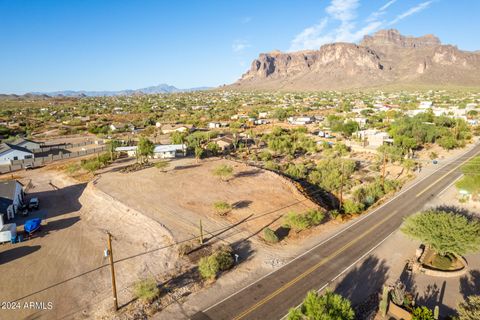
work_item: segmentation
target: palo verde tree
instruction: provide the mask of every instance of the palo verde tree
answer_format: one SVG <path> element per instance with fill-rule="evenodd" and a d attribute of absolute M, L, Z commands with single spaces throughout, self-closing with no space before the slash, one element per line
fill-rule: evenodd
<path fill-rule="evenodd" d="M 454 318 L 457 320 L 473 320 L 480 319 L 480 295 L 473 295 L 475 296 L 470 296 L 463 302 L 458 305 L 458 317 Z"/>
<path fill-rule="evenodd" d="M 148 158 L 149 156 L 153 156 L 155 146 L 152 141 L 144 137 L 141 137 L 138 143 L 137 150 L 137 156 L 140 158 L 141 162 L 148 162 Z"/>
<path fill-rule="evenodd" d="M 287 317 L 288 320 L 302 320 L 306 319 L 311 320 L 353 320 L 355 316 L 354 312 L 348 299 L 344 298 L 340 295 L 329 291 L 322 295 L 320 295 L 315 291 L 312 290 L 307 293 L 307 295 L 302 304 L 299 308 L 291 308 Z"/>
<path fill-rule="evenodd" d="M 443 211 L 429 210 L 406 218 L 403 226 L 401 229 L 405 234 L 413 238 L 420 240 L 427 245 L 439 255 L 444 256 L 449 253 L 459 255 L 463 255 L 470 252 L 474 252 L 480 249 L 480 222 L 455 213 Z"/>
<path fill-rule="evenodd" d="M 116 152 L 115 150 L 116 148 L 121 146 L 123 144 L 118 140 L 112 139 L 114 140 L 110 140 L 107 144 L 107 148 L 108 152 L 110 155 L 110 160 L 112 161 L 114 160 L 116 156 Z"/>

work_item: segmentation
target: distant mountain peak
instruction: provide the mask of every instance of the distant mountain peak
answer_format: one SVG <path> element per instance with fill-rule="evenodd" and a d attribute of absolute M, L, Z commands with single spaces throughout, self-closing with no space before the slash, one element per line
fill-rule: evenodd
<path fill-rule="evenodd" d="M 205 90 L 211 89 L 208 87 L 200 87 L 196 88 L 180 89 L 174 86 L 163 83 L 158 85 L 134 90 L 130 89 L 115 91 L 86 91 L 82 90 L 78 91 L 69 90 L 61 91 L 50 92 L 46 93 L 40 92 L 27 93 L 26 95 L 36 95 L 34 96 L 43 95 L 54 96 L 77 97 L 110 96 L 124 96 L 144 94 L 164 94 L 182 92 L 187 92 Z"/>
<path fill-rule="evenodd" d="M 366 35 L 360 43 L 360 45 L 365 46 L 382 46 L 391 45 L 400 47 L 405 48 L 414 48 L 436 46 L 441 45 L 441 42 L 439 38 L 431 34 L 429 34 L 419 37 L 405 36 L 401 34 L 398 30 L 394 29 L 389 29 L 385 30 L 381 30 L 377 32 L 370 36 Z"/>
<path fill-rule="evenodd" d="M 276 51 L 260 54 L 258 58 L 253 61 L 249 70 L 235 83 L 230 87 L 244 89 L 321 90 L 329 90 L 374 87 L 392 85 L 402 85 L 467 86 L 476 87 L 480 86 L 480 54 L 476 52 L 469 52 L 463 51 L 451 45 L 443 45 L 437 37 L 430 34 L 419 37 L 405 36 L 395 29 L 377 31 L 372 35 L 365 36 L 359 44 L 349 43 L 334 43 L 322 45 L 318 50 L 311 50 L 283 53 Z"/>

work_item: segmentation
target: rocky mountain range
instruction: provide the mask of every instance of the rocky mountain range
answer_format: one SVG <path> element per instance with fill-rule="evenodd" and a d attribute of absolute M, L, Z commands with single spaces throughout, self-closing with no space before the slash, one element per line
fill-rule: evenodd
<path fill-rule="evenodd" d="M 359 44 L 347 43 L 337 43 L 322 45 L 319 50 L 311 50 L 286 53 L 278 51 L 260 54 L 258 58 L 253 61 L 249 70 L 235 83 L 229 87 L 243 89 L 317 90 L 330 90 L 393 86 L 424 86 L 447 87 L 455 86 L 468 87 L 480 87 L 480 51 L 470 52 L 460 50 L 455 46 L 442 44 L 436 36 L 430 35 L 415 37 L 401 35 L 399 31 L 392 29 L 379 31 L 370 36 L 366 36 Z"/>
<path fill-rule="evenodd" d="M 25 95 L 41 96 L 60 97 L 58 96 L 73 97 L 84 97 L 107 96 L 125 96 L 143 94 L 161 94 L 168 93 L 187 92 L 204 90 L 208 90 L 208 87 L 200 87 L 196 88 L 180 89 L 174 86 L 166 84 L 160 84 L 156 86 L 152 86 L 144 88 L 136 89 L 135 90 L 131 89 L 116 91 L 77 91 L 69 90 L 65 91 L 45 92 L 34 92 L 28 93 Z"/>

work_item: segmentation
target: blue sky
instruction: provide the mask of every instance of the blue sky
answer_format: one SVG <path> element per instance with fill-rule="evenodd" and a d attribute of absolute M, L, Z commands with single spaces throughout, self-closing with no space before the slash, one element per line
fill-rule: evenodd
<path fill-rule="evenodd" d="M 260 53 L 277 49 L 283 51 L 317 48 L 323 43 L 335 41 L 359 41 L 364 34 L 385 28 L 397 28 L 402 33 L 416 36 L 432 33 L 440 37 L 443 43 L 455 44 L 463 50 L 480 50 L 479 24 L 480 0 L 374 0 L 236 0 L 183 1 L 151 0 L 84 0 L 80 1 L 16 0 L 0 0 L 0 93 L 22 93 L 31 91 L 78 90 L 106 90 L 133 89 L 163 83 L 171 84 L 181 88 L 227 84 L 236 80 L 248 69 L 252 60 Z"/>

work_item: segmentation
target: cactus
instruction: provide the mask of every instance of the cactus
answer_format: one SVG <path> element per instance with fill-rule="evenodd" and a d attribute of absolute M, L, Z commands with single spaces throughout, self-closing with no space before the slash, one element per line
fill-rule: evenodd
<path fill-rule="evenodd" d="M 437 320 L 439 319 L 439 306 L 437 306 L 439 305 L 435 306 L 434 311 L 434 319 Z"/>
<path fill-rule="evenodd" d="M 387 313 L 387 309 L 388 305 L 390 288 L 388 286 L 384 286 L 383 289 L 382 297 L 381 301 L 379 305 L 379 309 L 381 313 L 382 317 L 385 317 Z"/>
<path fill-rule="evenodd" d="M 402 282 L 398 281 L 395 285 L 392 292 L 392 300 L 395 304 L 399 306 L 403 306 L 404 305 L 405 297 L 405 291 L 406 287 L 405 286 Z"/>

